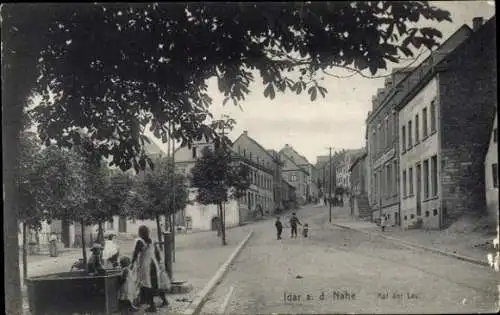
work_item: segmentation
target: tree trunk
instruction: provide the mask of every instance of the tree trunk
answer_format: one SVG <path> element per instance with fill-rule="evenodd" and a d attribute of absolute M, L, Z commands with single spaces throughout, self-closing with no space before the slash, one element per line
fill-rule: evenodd
<path fill-rule="evenodd" d="M 86 269 L 87 269 L 87 255 L 86 250 L 85 233 L 85 226 L 83 220 L 81 222 L 81 228 L 82 234 L 81 232 L 82 242 L 82 246 L 83 262 Z"/>
<path fill-rule="evenodd" d="M 222 244 L 223 246 L 227 245 L 225 235 L 225 219 L 222 203 L 219 203 L 218 208 L 219 206 L 220 220 L 220 227 Z"/>
<path fill-rule="evenodd" d="M 175 241 L 176 229 L 176 225 L 175 210 L 174 213 L 172 215 L 172 222 L 171 241 L 172 257 L 172 261 L 175 262 Z"/>
<path fill-rule="evenodd" d="M 104 232 L 102 224 L 104 223 L 100 222 L 98 224 L 98 233 L 96 242 L 100 243 L 103 247 L 104 245 Z"/>
<path fill-rule="evenodd" d="M 158 241 L 160 244 L 160 249 L 163 249 L 163 245 L 161 244 L 162 240 L 162 232 L 160 224 L 160 220 L 159 215 L 156 215 L 155 219 L 156 221 L 157 229 Z"/>
<path fill-rule="evenodd" d="M 27 226 L 26 222 L 23 222 L 23 232 L 22 230 L 23 236 L 23 249 L 22 253 L 23 267 L 23 275 L 24 283 L 26 283 L 26 280 L 28 276 L 27 265 L 27 247 L 28 243 L 27 230 Z"/>

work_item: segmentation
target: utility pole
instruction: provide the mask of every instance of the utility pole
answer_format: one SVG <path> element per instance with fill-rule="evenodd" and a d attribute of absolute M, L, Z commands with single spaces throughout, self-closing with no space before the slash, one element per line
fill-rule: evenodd
<path fill-rule="evenodd" d="M 220 210 L 221 212 L 221 230 L 222 245 L 227 245 L 226 241 L 225 228 L 225 201 Z M 225 131 L 225 124 L 224 117 L 222 117 L 221 120 L 221 140 L 224 141 Z M 225 142 L 223 142 L 219 147 L 225 152 Z"/>
<path fill-rule="evenodd" d="M 332 221 L 332 179 L 332 151 L 333 147 L 329 147 L 329 189 L 329 223 L 333 222 Z"/>

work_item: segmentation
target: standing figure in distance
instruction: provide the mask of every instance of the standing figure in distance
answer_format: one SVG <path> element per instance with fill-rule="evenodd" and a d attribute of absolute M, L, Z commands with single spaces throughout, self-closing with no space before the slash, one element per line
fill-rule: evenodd
<path fill-rule="evenodd" d="M 292 217 L 290 219 L 291 233 L 291 237 L 294 238 L 294 237 L 297 238 L 297 224 L 303 225 L 301 223 L 296 216 L 296 212 L 292 213 Z"/>
<path fill-rule="evenodd" d="M 309 231 L 308 225 L 306 222 L 303 226 L 303 237 L 307 238 L 308 236 L 308 229 Z"/>
<path fill-rule="evenodd" d="M 275 225 L 277 233 L 277 240 L 281 240 L 281 237 L 283 226 L 280 220 L 280 219 L 279 215 L 276 219 Z"/>

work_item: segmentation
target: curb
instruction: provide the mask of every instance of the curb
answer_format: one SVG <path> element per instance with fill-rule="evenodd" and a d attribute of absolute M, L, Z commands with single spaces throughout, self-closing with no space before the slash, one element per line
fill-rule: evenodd
<path fill-rule="evenodd" d="M 453 258 L 471 263 L 482 266 L 489 267 L 490 266 L 488 262 L 479 260 L 465 256 L 460 255 L 441 250 L 412 243 L 396 238 L 383 235 L 379 233 L 373 233 L 357 229 L 343 225 L 331 223 L 335 226 L 369 235 L 373 234 L 394 242 L 398 242 L 411 248 L 415 248 Z"/>
<path fill-rule="evenodd" d="M 199 314 L 203 305 L 206 300 L 208 296 L 221 281 L 224 276 L 228 270 L 230 265 L 236 258 L 253 234 L 253 231 L 250 231 L 244 240 L 240 242 L 240 243 L 225 263 L 222 265 L 211 279 L 188 307 L 182 314 L 187 315 Z"/>

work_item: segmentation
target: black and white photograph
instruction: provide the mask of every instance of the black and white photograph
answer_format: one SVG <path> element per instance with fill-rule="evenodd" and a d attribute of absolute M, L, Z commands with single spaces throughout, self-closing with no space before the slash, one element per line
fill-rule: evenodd
<path fill-rule="evenodd" d="M 146 2 L 6 2 L 0 4 L 1 42 L 4 280 L 6 315 L 242 314 L 451 314 L 495 313 L 500 312 L 497 69 L 495 1 L 466 1 Z"/>

